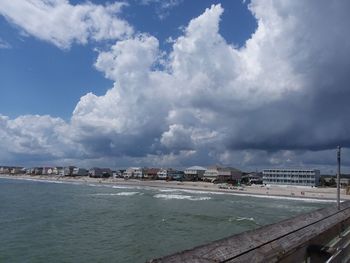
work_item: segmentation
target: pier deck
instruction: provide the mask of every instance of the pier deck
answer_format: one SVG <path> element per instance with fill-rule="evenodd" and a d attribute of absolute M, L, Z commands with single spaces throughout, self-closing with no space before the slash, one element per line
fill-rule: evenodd
<path fill-rule="evenodd" d="M 165 262 L 169 263 L 182 262 L 200 263 L 223 262 L 331 262 L 350 262 L 350 200 L 340 205 L 339 211 L 334 203 L 330 207 L 321 209 L 273 224 L 262 227 L 258 229 L 238 234 L 191 249 L 160 258 L 148 261 L 154 263 L 161 263 Z"/>

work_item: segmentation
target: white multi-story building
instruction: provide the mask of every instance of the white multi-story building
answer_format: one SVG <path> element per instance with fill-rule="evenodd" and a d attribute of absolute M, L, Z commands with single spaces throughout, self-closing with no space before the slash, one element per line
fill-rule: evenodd
<path fill-rule="evenodd" d="M 131 167 L 129 168 L 125 171 L 123 175 L 124 175 L 124 178 L 143 178 L 143 171 L 144 169 L 140 167 Z"/>
<path fill-rule="evenodd" d="M 263 183 L 266 184 L 291 185 L 306 186 L 318 186 L 320 179 L 320 171 L 315 169 L 285 169 L 278 168 L 274 169 L 267 169 L 263 170 Z"/>
<path fill-rule="evenodd" d="M 157 173 L 157 178 L 162 180 L 166 180 L 168 175 L 168 169 L 162 169 L 164 168 L 160 169 Z"/>

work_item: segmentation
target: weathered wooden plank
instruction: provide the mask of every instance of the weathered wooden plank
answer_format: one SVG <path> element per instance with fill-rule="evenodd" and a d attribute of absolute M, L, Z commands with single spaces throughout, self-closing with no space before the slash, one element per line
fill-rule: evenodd
<path fill-rule="evenodd" d="M 338 211 L 336 207 L 331 207 L 314 211 L 310 213 L 282 221 L 276 224 L 269 225 L 255 230 L 249 231 L 220 240 L 169 256 L 149 261 L 151 262 L 253 262 L 265 262 L 267 255 L 274 255 L 268 258 L 272 263 L 274 258 L 288 258 L 289 253 L 297 251 L 300 255 L 305 254 L 305 248 L 301 248 L 314 238 L 318 236 L 322 242 L 326 242 L 327 238 L 321 236 L 321 234 L 326 232 L 350 217 L 350 202 L 345 202 L 341 204 L 341 211 Z M 272 254 L 271 251 L 277 251 Z"/>
<path fill-rule="evenodd" d="M 245 262 L 252 257 L 258 260 L 254 262 L 272 262 L 276 259 L 280 261 L 292 254 L 300 248 L 304 247 L 305 248 L 312 244 L 321 246 L 334 237 L 340 231 L 339 222 L 343 222 L 347 220 L 348 224 L 350 221 L 350 209 L 336 214 L 312 225 L 294 232 L 287 236 L 272 242 L 243 255 L 235 257 L 235 258 L 226 262 Z"/>

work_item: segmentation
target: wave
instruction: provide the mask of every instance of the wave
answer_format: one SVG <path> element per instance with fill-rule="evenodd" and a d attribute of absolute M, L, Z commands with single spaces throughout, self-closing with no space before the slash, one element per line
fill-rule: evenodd
<path fill-rule="evenodd" d="M 252 217 L 231 217 L 227 220 L 230 222 L 240 222 L 242 221 L 251 222 L 256 224 L 255 219 Z"/>
<path fill-rule="evenodd" d="M 63 184 L 79 184 L 75 182 L 70 182 L 55 180 L 40 179 L 39 177 L 38 179 L 32 178 L 12 178 L 10 177 L 6 178 L 8 177 L 4 178 L 6 177 L 2 177 L 0 178 L 7 179 L 20 180 L 36 182 L 48 183 Z"/>
<path fill-rule="evenodd" d="M 194 190 L 174 188 L 170 189 L 158 189 L 158 191 L 163 192 L 180 192 L 194 194 L 204 194 L 209 195 L 207 194 L 223 195 L 228 193 L 222 192 L 210 191 Z"/>
<path fill-rule="evenodd" d="M 99 196 L 131 196 L 141 194 L 139 195 L 143 195 L 138 192 L 121 192 L 117 193 L 100 193 L 92 194 L 90 195 Z"/>
<path fill-rule="evenodd" d="M 35 179 L 25 178 L 22 180 L 31 181 L 37 182 L 52 183 L 61 184 L 65 184 L 68 182 L 58 181 L 49 180 L 41 179 Z"/>
<path fill-rule="evenodd" d="M 169 200 L 173 199 L 182 200 L 199 201 L 205 200 L 209 200 L 212 198 L 207 196 L 199 197 L 186 195 L 172 194 L 158 194 L 154 195 L 155 198 L 159 198 Z"/>
<path fill-rule="evenodd" d="M 314 203 L 333 203 L 337 201 L 335 200 L 324 199 L 310 198 L 290 197 L 284 196 L 266 195 L 252 194 L 234 193 L 226 193 L 230 195 L 243 196 L 254 197 L 259 198 L 276 199 L 285 200 L 300 201 Z M 343 201 L 344 200 L 340 201 L 343 202 Z"/>
<path fill-rule="evenodd" d="M 180 191 L 180 189 L 157 189 L 161 192 L 173 192 Z"/>
<path fill-rule="evenodd" d="M 142 195 L 138 192 L 119 192 L 121 193 L 117 193 L 117 195 L 122 196 L 130 196 L 139 194 Z"/>
<path fill-rule="evenodd" d="M 252 217 L 247 218 L 249 217 L 238 217 L 234 219 L 237 221 L 254 221 L 255 222 L 254 218 Z"/>
<path fill-rule="evenodd" d="M 125 186 L 117 185 L 113 185 L 112 188 L 117 189 L 145 189 L 145 188 L 137 186 Z"/>
<path fill-rule="evenodd" d="M 310 198 L 290 197 L 286 196 L 266 195 L 242 193 L 225 192 L 211 191 L 207 191 L 187 189 L 181 189 L 175 188 L 167 189 L 169 188 L 161 189 L 156 189 L 155 187 L 141 186 L 129 186 L 109 185 L 101 183 L 95 184 L 91 183 L 87 183 L 87 185 L 95 187 L 104 187 L 120 189 L 126 189 L 149 190 L 156 190 L 161 192 L 165 192 L 174 193 L 174 192 L 195 194 L 216 195 L 223 195 L 244 196 L 257 198 L 278 199 L 283 200 L 300 201 L 314 203 L 332 203 L 336 202 L 336 200 L 317 198 Z M 28 178 L 21 178 L 1 177 L 0 178 L 7 179 L 24 180 L 29 181 L 33 181 L 47 183 L 65 184 L 78 185 L 83 185 L 87 182 L 77 182 L 53 180 Z M 341 202 L 345 202 L 342 199 Z M 178 195 L 181 196 L 186 196 L 184 195 Z M 185 197 L 181 199 L 186 199 Z"/>
<path fill-rule="evenodd" d="M 179 192 L 196 194 L 217 195 L 226 195 L 243 196 L 259 198 L 276 199 L 284 200 L 301 201 L 313 203 L 332 203 L 337 201 L 335 200 L 325 199 L 313 198 L 309 198 L 291 197 L 285 196 L 265 195 L 256 194 L 240 193 L 227 192 L 207 191 L 196 190 L 180 189 L 175 188 L 173 189 L 159 189 L 160 192 Z"/>

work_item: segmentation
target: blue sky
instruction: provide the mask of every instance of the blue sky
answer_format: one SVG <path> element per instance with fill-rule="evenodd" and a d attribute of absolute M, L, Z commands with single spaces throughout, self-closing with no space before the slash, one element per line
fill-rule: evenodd
<path fill-rule="evenodd" d="M 0 105 L 0 113 L 13 118 L 25 114 L 47 114 L 68 120 L 80 98 L 88 92 L 92 92 L 97 95 L 102 95 L 111 87 L 113 82 L 107 79 L 92 66 L 98 54 L 94 50 L 95 48 L 104 49 L 109 43 L 89 43 L 85 45 L 74 45 L 68 50 L 62 50 L 46 42 L 29 35 L 23 34 L 23 30 L 12 23 L 7 21 L 4 17 L 0 17 L 0 38 L 12 47 L 0 50 L 0 71 L 2 75 L 0 83 L 3 101 Z M 241 47 L 254 31 L 256 27 L 256 20 L 249 11 L 245 2 L 228 0 L 226 1 L 179 1 L 175 6 L 168 8 L 162 8 L 160 3 L 154 1 L 144 5 L 139 1 L 129 1 L 121 16 L 134 26 L 135 30 L 141 32 L 146 32 L 155 36 L 159 39 L 161 48 L 169 53 L 171 46 L 166 40 L 170 37 L 174 38 L 182 34 L 181 30 L 192 18 L 201 14 L 205 9 L 213 4 L 221 3 L 225 10 L 221 23 L 220 32 L 228 42 Z M 93 3 L 102 5 L 111 1 L 90 1 Z M 72 5 L 86 2 L 84 1 L 71 1 Z M 160 17 L 163 13 L 165 17 Z"/>
<path fill-rule="evenodd" d="M 217 1 L 163 0 L 94 1 L 62 0 L 5 0 L 0 2 L 0 90 L 1 94 L 0 115 L 0 164 L 37 165 L 65 165 L 125 167 L 130 166 L 162 166 L 183 167 L 195 165 L 207 166 L 215 163 L 250 170 L 274 167 L 297 167 L 318 168 L 325 172 L 334 173 L 336 145 L 342 145 L 344 169 L 349 170 L 350 123 L 347 118 L 350 114 L 349 66 L 350 38 L 347 33 L 350 20 L 347 11 L 350 7 L 349 1 L 312 0 L 308 1 L 285 0 Z"/>

